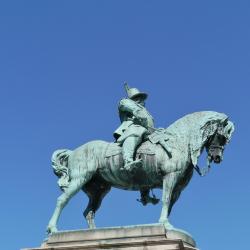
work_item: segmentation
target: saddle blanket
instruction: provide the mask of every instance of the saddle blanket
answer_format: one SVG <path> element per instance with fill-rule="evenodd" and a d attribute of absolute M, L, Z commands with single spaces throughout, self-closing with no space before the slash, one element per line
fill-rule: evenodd
<path fill-rule="evenodd" d="M 145 141 L 147 142 L 142 143 L 136 151 L 136 154 L 143 154 L 154 155 L 157 147 L 159 146 L 155 144 L 154 144 L 149 141 Z M 115 143 L 110 143 L 107 148 L 105 155 L 106 158 L 109 157 L 117 155 L 122 154 L 122 147 Z"/>

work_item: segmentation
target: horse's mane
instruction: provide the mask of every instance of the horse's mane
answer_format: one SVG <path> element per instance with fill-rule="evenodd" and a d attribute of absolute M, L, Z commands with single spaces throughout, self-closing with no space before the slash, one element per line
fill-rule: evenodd
<path fill-rule="evenodd" d="M 172 144 L 189 146 L 192 160 L 192 162 L 195 166 L 197 164 L 197 160 L 203 148 L 202 147 L 208 138 L 212 135 L 217 131 L 220 130 L 222 134 L 226 137 L 228 143 L 229 139 L 230 140 L 234 127 L 232 122 L 228 121 L 228 116 L 222 113 L 211 111 L 203 111 L 199 112 L 196 112 L 185 116 L 179 119 L 168 127 L 165 131 L 169 138 L 172 139 Z"/>

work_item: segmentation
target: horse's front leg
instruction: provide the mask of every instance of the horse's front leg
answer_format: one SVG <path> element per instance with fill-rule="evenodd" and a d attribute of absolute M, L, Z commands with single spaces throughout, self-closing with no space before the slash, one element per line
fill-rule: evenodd
<path fill-rule="evenodd" d="M 169 214 L 169 210 L 172 196 L 173 191 L 178 179 L 179 173 L 180 172 L 173 172 L 165 175 L 163 179 L 162 196 L 162 208 L 161 215 L 159 221 L 159 223 L 163 223 L 166 229 L 172 229 L 173 227 L 169 222 L 168 218 Z"/>

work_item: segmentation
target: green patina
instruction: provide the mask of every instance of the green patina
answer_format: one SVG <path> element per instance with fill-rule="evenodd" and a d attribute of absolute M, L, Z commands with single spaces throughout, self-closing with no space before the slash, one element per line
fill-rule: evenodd
<path fill-rule="evenodd" d="M 55 151 L 52 156 L 52 165 L 55 173 L 59 178 L 58 184 L 64 193 L 58 197 L 56 207 L 48 225 L 48 233 L 57 232 L 56 225 L 62 210 L 72 196 L 82 189 L 89 196 L 89 203 L 84 213 L 90 228 L 95 228 L 94 216 L 104 197 L 113 187 L 129 190 L 138 190 L 141 194 L 140 202 L 144 205 L 149 203 L 157 204 L 159 200 L 154 196 L 150 197 L 150 190 L 154 188 L 162 188 L 162 209 L 159 221 L 168 229 L 173 228 L 168 219 L 173 205 L 177 200 L 182 191 L 189 182 L 195 169 L 200 175 L 204 175 L 197 165 L 198 159 L 204 149 L 207 150 L 208 169 L 211 162 L 220 163 L 223 157 L 224 146 L 230 141 L 234 129 L 234 125 L 225 114 L 211 111 L 198 112 L 184 116 L 165 129 L 155 129 L 153 119 L 145 107 L 144 102 L 148 95 L 125 85 L 129 98 L 122 99 L 119 105 L 119 112 L 122 124 L 114 133 L 116 140 L 115 144 L 102 141 L 91 141 L 72 151 L 65 149 Z"/>

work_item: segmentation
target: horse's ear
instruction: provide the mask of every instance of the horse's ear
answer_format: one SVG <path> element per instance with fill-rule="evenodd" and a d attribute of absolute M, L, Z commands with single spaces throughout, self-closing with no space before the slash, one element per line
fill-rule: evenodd
<path fill-rule="evenodd" d="M 229 118 L 227 117 L 226 119 L 222 121 L 222 124 L 225 128 L 228 124 L 228 122 Z"/>
<path fill-rule="evenodd" d="M 229 142 L 235 129 L 233 121 L 232 123 L 230 120 L 225 128 L 226 135 L 225 133 L 225 135 L 227 139 L 227 142 Z"/>

